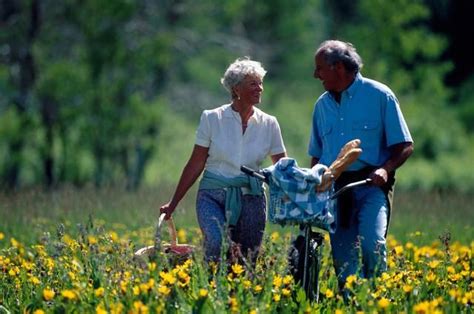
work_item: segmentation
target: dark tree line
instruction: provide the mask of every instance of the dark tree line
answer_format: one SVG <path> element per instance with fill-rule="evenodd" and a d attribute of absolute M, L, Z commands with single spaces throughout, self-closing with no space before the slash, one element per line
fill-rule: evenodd
<path fill-rule="evenodd" d="M 10 189 L 30 185 L 54 186 L 68 182 L 79 186 L 92 182 L 98 187 L 123 182 L 128 189 L 136 189 L 141 185 L 150 163 L 168 152 L 159 150 L 163 123 L 170 111 L 194 122 L 202 109 L 214 106 L 228 97 L 218 83 L 222 70 L 237 57 L 248 55 L 263 62 L 268 69 L 266 98 L 267 108 L 277 114 L 282 102 L 289 100 L 296 105 L 292 109 L 303 114 L 318 91 L 312 77 L 312 54 L 317 44 L 324 39 L 336 37 L 354 42 L 369 65 L 367 75 L 391 81 L 390 85 L 409 100 L 407 111 L 416 117 L 422 111 L 413 104 L 422 103 L 444 112 L 446 105 L 458 100 L 461 104 L 456 109 L 466 129 L 472 128 L 473 109 L 466 105 L 473 96 L 457 93 L 459 84 L 468 84 L 473 70 L 472 49 L 472 28 L 468 27 L 470 2 L 441 0 L 393 1 L 357 0 L 265 1 L 233 0 L 219 2 L 182 0 L 107 1 L 97 0 L 0 0 L 0 185 Z M 446 134 L 415 118 L 413 125 L 421 158 L 436 160 L 442 151 L 457 151 L 461 144 L 450 139 L 440 141 Z M 288 145 L 303 153 L 305 142 L 303 133 L 288 127 Z M 295 124 L 284 112 L 279 118 L 283 127 Z M 462 126 L 448 120 L 454 130 L 463 137 Z M 433 124 L 438 125 L 438 118 L 432 116 Z"/>

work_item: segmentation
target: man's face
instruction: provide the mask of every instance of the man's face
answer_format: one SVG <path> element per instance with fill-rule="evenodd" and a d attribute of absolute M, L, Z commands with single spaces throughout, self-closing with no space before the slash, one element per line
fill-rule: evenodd
<path fill-rule="evenodd" d="M 339 92 L 340 79 L 338 73 L 337 69 L 337 65 L 331 65 L 327 64 L 323 55 L 320 53 L 315 56 L 315 63 L 314 78 L 321 80 L 322 84 L 327 91 L 332 92 Z"/>

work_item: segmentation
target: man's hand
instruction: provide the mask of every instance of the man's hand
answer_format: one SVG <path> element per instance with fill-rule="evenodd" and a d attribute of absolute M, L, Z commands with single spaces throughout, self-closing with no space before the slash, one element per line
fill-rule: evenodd
<path fill-rule="evenodd" d="M 386 169 L 384 168 L 378 168 L 370 174 L 369 178 L 372 179 L 372 184 L 378 186 L 382 186 L 387 183 L 388 179 L 388 173 Z"/>
<path fill-rule="evenodd" d="M 397 144 L 390 147 L 391 157 L 386 161 L 384 165 L 374 171 L 369 177 L 373 180 L 372 184 L 379 186 L 384 185 L 388 180 L 388 174 L 395 171 L 399 167 L 400 167 L 413 152 L 413 143 L 409 142 L 405 142 Z"/>

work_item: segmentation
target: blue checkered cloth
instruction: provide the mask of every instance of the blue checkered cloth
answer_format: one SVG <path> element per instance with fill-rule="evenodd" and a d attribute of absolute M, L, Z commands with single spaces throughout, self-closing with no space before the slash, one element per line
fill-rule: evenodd
<path fill-rule="evenodd" d="M 317 193 L 315 189 L 321 182 L 322 177 L 327 167 L 321 164 L 317 164 L 312 168 L 299 168 L 296 161 L 291 158 L 282 158 L 275 164 L 267 168 L 263 169 L 263 173 L 269 178 L 270 197 L 269 210 L 269 221 L 283 225 L 307 223 L 330 232 L 335 232 L 335 201 L 330 199 L 333 189 L 325 192 Z"/>

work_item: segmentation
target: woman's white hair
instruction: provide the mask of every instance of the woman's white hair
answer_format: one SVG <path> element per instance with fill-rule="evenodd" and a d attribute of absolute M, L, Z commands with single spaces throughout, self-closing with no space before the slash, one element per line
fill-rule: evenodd
<path fill-rule="evenodd" d="M 258 78 L 263 79 L 266 73 L 266 71 L 262 66 L 260 62 L 251 60 L 249 57 L 245 57 L 236 59 L 232 64 L 230 64 L 221 80 L 222 85 L 233 95 L 233 88 L 237 85 L 246 77 L 250 75 L 260 77 Z"/>

